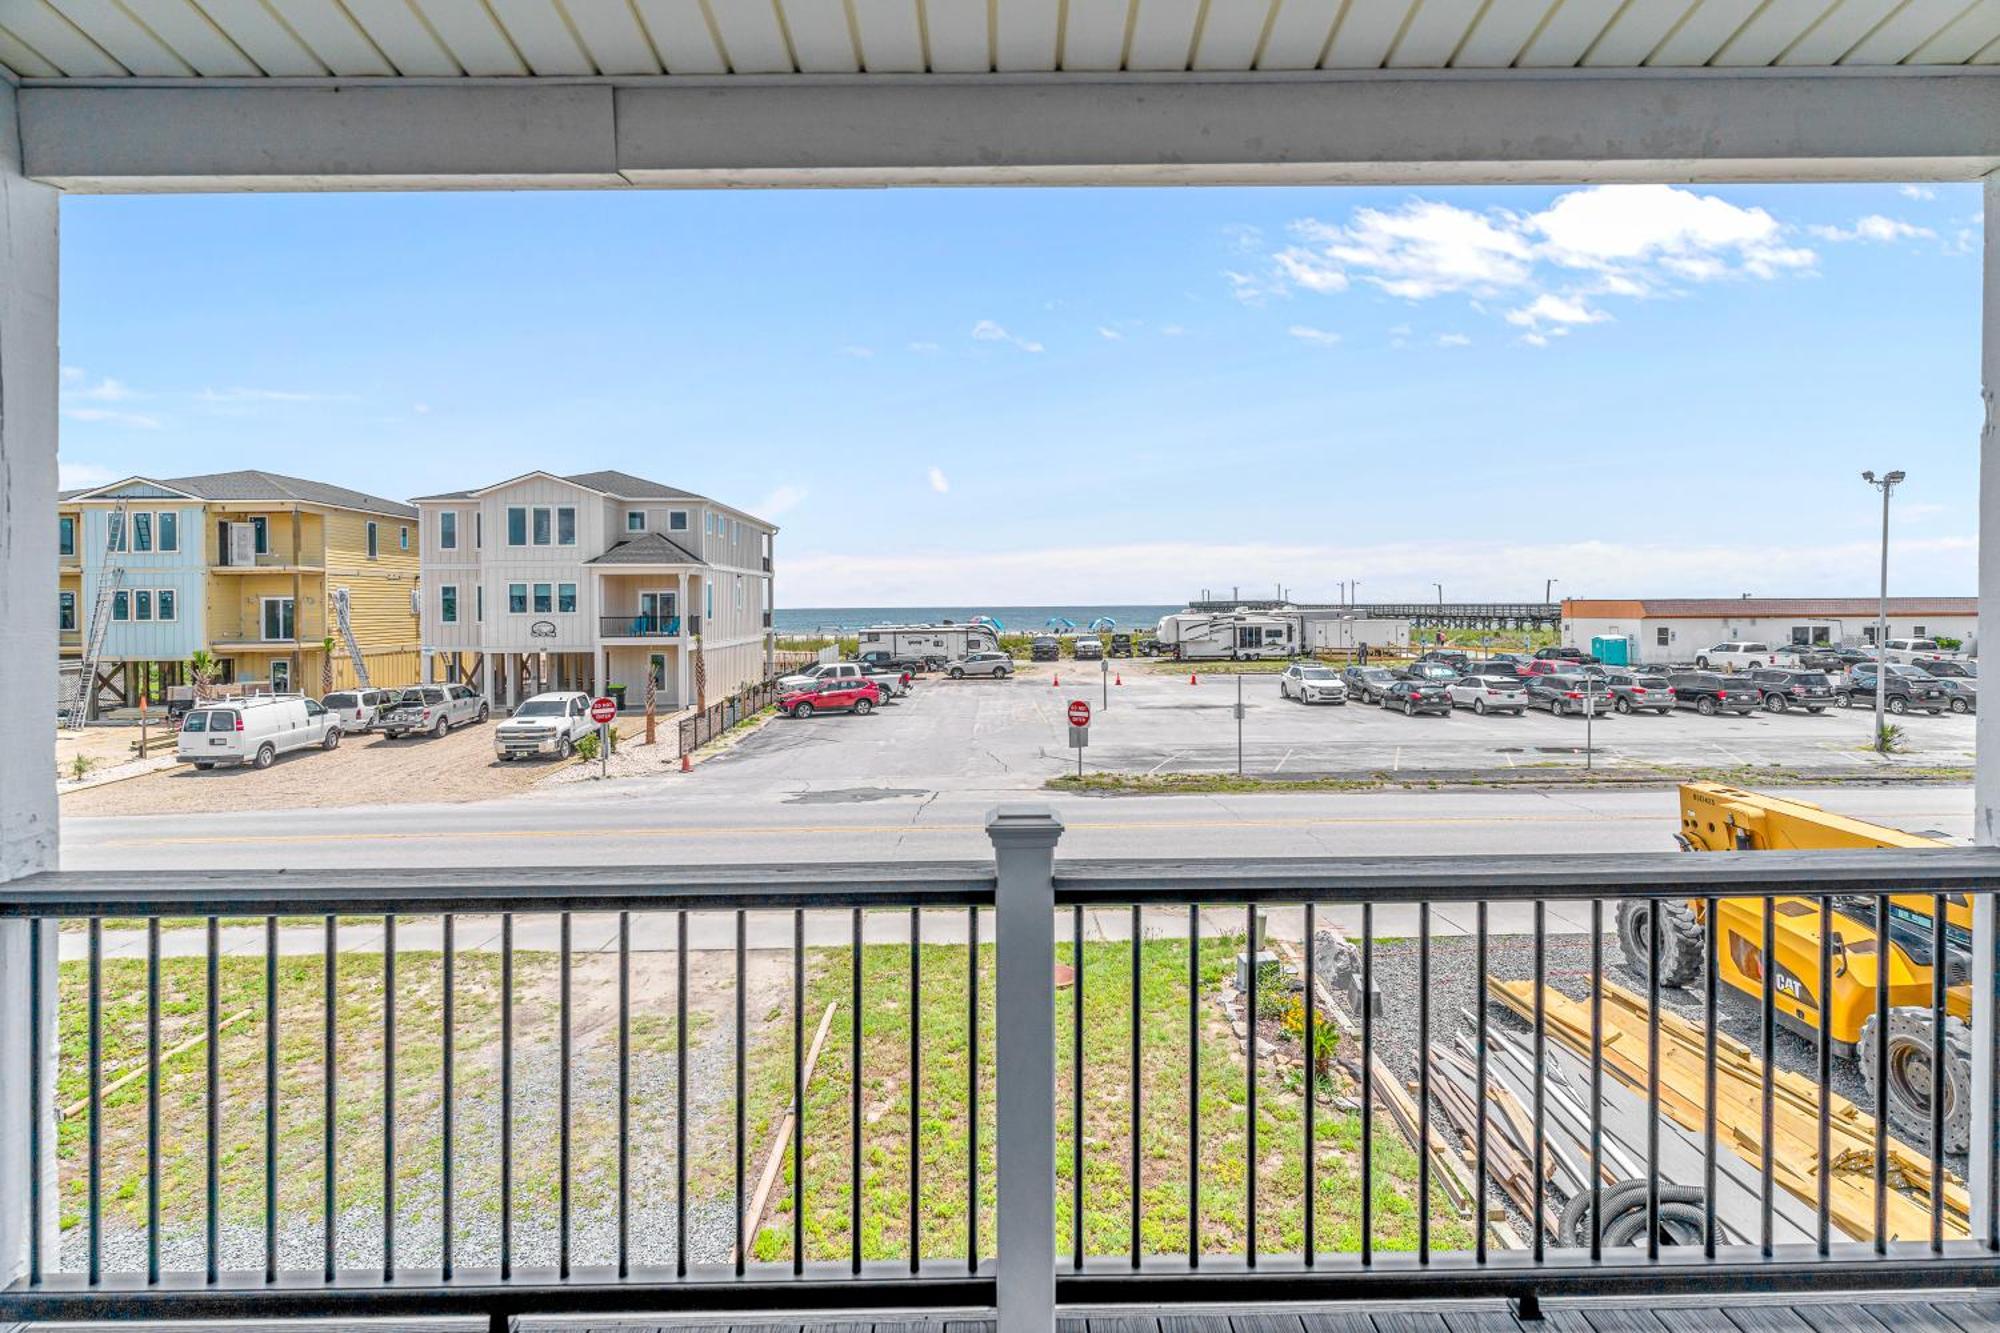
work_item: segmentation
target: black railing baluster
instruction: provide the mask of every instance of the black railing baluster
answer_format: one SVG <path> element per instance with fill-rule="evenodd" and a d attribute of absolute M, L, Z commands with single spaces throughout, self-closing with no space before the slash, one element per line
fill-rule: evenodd
<path fill-rule="evenodd" d="M 1603 944 L 1604 927 L 1602 898 L 1591 901 L 1591 980 L 1590 1013 L 1591 1017 L 1589 1187 L 1591 1194 L 1590 1258 L 1594 1263 L 1602 1258 L 1602 1220 L 1603 1176 L 1602 1153 L 1603 1105 L 1601 1032 L 1604 971 Z M 1482 989 L 1482 1018 L 1485 1011 Z"/>
<path fill-rule="evenodd" d="M 1258 935 L 1258 911 L 1254 904 L 1246 908 L 1246 955 L 1248 959 L 1245 1020 L 1246 1042 L 1246 1133 L 1245 1137 L 1246 1227 L 1246 1265 L 1254 1270 L 1257 1264 L 1258 1243 L 1256 1234 L 1258 1173 L 1257 1144 L 1258 1099 L 1257 1094 L 1257 1031 L 1260 954 Z"/>
<path fill-rule="evenodd" d="M 322 1178 L 323 1280 L 331 1285 L 337 1273 L 337 1145 L 338 962 L 338 917 L 330 914 L 324 917 L 323 975 Z"/>
<path fill-rule="evenodd" d="M 1373 902 L 1363 902 L 1362 909 L 1361 1055 L 1360 1060 L 1361 1107 L 1360 1256 L 1364 1269 L 1373 1263 L 1373 1211 L 1372 1192 L 1373 1160 L 1373 1018 Z"/>
<path fill-rule="evenodd" d="M 909 989 L 910 1018 L 909 1041 L 909 1068 L 908 1223 L 910 1243 L 909 1266 L 911 1273 L 918 1273 L 921 1264 L 920 1195 L 922 1105 L 921 1064 L 922 1009 L 921 994 L 921 910 L 912 906 L 909 915 L 910 945 Z"/>
<path fill-rule="evenodd" d="M 267 916 L 265 923 L 265 1026 L 264 1187 L 264 1242 L 266 1283 L 275 1282 L 278 1269 L 277 1239 L 279 1050 L 278 1027 L 279 1016 L 278 977 L 279 922 L 277 916 Z"/>
<path fill-rule="evenodd" d="M 1661 917 L 1666 905 L 1663 899 L 1653 898 L 1647 912 L 1648 931 L 1647 1160 L 1646 1218 L 1647 1234 L 1647 1258 L 1655 1262 L 1659 1257 L 1659 1225 L 1661 1192 L 1660 1165 L 1659 1007 L 1661 1002 L 1659 973 L 1662 937 Z"/>
<path fill-rule="evenodd" d="M 559 914 L 558 1044 L 559 1048 L 558 1088 L 558 1232 L 557 1265 L 559 1278 L 568 1279 L 571 1268 L 571 1186 L 572 1154 L 571 1131 L 573 1043 L 572 962 L 572 918 L 569 912 Z"/>
<path fill-rule="evenodd" d="M 27 1242 L 30 1286 L 40 1285 L 43 1276 L 44 1166 L 43 1104 L 45 1075 L 43 938 L 48 926 L 42 918 L 28 918 L 29 1063 L 28 1082 L 30 1112 L 28 1118 Z M 157 1281 L 158 1151 L 157 1116 L 157 935 L 155 923 L 149 920 L 149 1075 L 148 1080 L 149 1130 L 147 1154 L 149 1182 L 149 1281 Z"/>
<path fill-rule="evenodd" d="M 395 1089 L 396 984 L 396 917 L 391 914 L 384 917 L 383 990 L 383 1144 L 382 1148 L 383 1198 L 383 1281 L 393 1281 L 395 1274 L 396 1120 Z"/>
<path fill-rule="evenodd" d="M 1714 1260 L 1718 1243 L 1714 1204 L 1717 1173 L 1717 1056 L 1719 1024 L 1718 964 L 1720 943 L 1719 900 L 1711 896 L 1704 901 L 1707 945 L 1704 966 L 1704 1138 L 1703 1142 L 1704 1256 Z"/>
<path fill-rule="evenodd" d="M 1430 1144 L 1430 1092 L 1429 1081 L 1431 942 L 1432 927 L 1430 902 L 1419 903 L 1419 943 L 1417 993 L 1418 1027 L 1418 1126 L 1416 1150 L 1418 1169 L 1418 1200 L 1417 1217 L 1418 1249 L 1417 1260 L 1420 1265 L 1429 1264 L 1431 1256 L 1431 1235 L 1432 1183 Z M 1531 1220 L 1531 1224 L 1539 1229 L 1540 1221 L 1539 1217 Z"/>
<path fill-rule="evenodd" d="M 1488 1261 L 1488 1228 L 1486 1221 L 1489 1187 L 1487 1092 L 1488 1082 L 1488 1019 L 1486 990 L 1489 968 L 1488 901 L 1481 900 L 1476 903 L 1475 983 L 1476 1069 L 1473 1096 L 1476 1104 L 1475 1127 L 1475 1262 L 1483 1264 Z"/>
<path fill-rule="evenodd" d="M 745 1062 L 747 1011 L 746 993 L 747 915 L 741 908 L 735 913 L 734 996 L 733 1132 L 732 1137 L 736 1231 L 734 1272 L 740 1277 L 746 1269 L 748 1237 L 743 1234 L 746 1205 L 747 1120 L 746 1103 L 747 1074 Z M 626 1143 L 627 1031 L 629 1025 L 623 1017 L 629 988 L 629 969 L 624 966 L 629 949 L 621 913 L 621 1099 L 620 1122 L 621 1162 Z M 620 1276 L 625 1276 L 625 1215 L 627 1202 L 621 1165 L 620 1229 Z M 794 1021 L 797 1028 L 800 1004 L 794 1003 Z"/>
<path fill-rule="evenodd" d="M 1771 896 L 1762 899 L 1762 977 L 1760 1003 L 1761 1080 L 1760 1131 L 1761 1135 L 1760 1228 L 1760 1250 L 1765 1257 L 1770 1257 L 1774 1246 L 1775 1158 L 1773 1141 L 1775 1114 L 1774 1102 L 1776 1006 L 1775 977 L 1777 965 L 1775 927 L 1776 903 Z"/>
<path fill-rule="evenodd" d="M 1823 893 L 1819 899 L 1819 956 L 1817 1038 L 1817 1067 L 1818 1091 L 1816 1160 L 1823 1164 L 1830 1160 L 1830 1104 L 1832 1073 L 1831 1005 L 1833 951 L 1831 944 L 1834 937 L 1831 897 Z M 1831 1170 L 1822 1169 L 1817 1172 L 1816 1225 L 1816 1250 L 1823 1259 L 1831 1254 Z"/>
<path fill-rule="evenodd" d="M 675 1154 L 675 1256 L 677 1277 L 686 1277 L 688 1269 L 688 1127 L 687 1123 L 688 1013 L 689 963 L 688 954 L 688 912 L 684 909 L 676 912 L 676 944 L 675 1035 L 676 1039 L 675 1120 L 676 1149 Z"/>
<path fill-rule="evenodd" d="M 805 1012 L 805 917 L 802 910 L 795 910 L 793 921 L 793 961 L 794 965 L 793 1022 L 793 1092 L 794 1106 L 792 1151 L 794 1163 L 792 1212 L 793 1216 L 792 1259 L 794 1275 L 802 1274 L 804 1269 L 804 1197 L 803 1162 L 805 1135 L 804 1036 Z"/>
<path fill-rule="evenodd" d="M 1533 1236 L 1532 1250 L 1534 1262 L 1544 1262 L 1546 1241 L 1543 1219 L 1546 1209 L 1546 1175 L 1548 1159 L 1545 1122 L 1546 1012 L 1546 902 L 1538 898 L 1533 905 L 1533 973 L 1535 998 L 1533 1024 L 1534 1069 L 1532 1087 L 1532 1217 L 1530 1224 Z"/>
<path fill-rule="evenodd" d="M 1142 1075 L 1141 1060 L 1141 1017 L 1142 925 L 1140 904 L 1131 905 L 1130 1086 L 1129 1096 L 1130 1152 L 1130 1265 L 1136 1270 L 1141 1264 L 1142 1189 L 1141 1158 Z"/>
<path fill-rule="evenodd" d="M 455 916 L 447 912 L 442 918 L 441 997 L 440 1035 L 441 1049 L 440 1091 L 441 1135 L 441 1205 L 440 1218 L 441 1276 L 446 1283 L 453 1279 L 455 1268 L 454 1210 L 455 1204 Z"/>
<path fill-rule="evenodd" d="M 514 918 L 512 913 L 503 913 L 502 920 L 500 1026 L 501 1030 L 500 1073 L 499 1250 L 500 1275 L 503 1281 L 512 1277 L 513 1085 L 514 971 Z"/>
<path fill-rule="evenodd" d="M 864 923 L 862 909 L 853 908 L 851 919 L 850 1088 L 850 1267 L 852 1273 L 859 1274 L 862 1267 L 862 1147 L 863 1107 L 862 1103 Z M 802 1043 L 795 1036 L 795 1049 Z"/>
<path fill-rule="evenodd" d="M 1931 1234 L 1930 1246 L 1933 1253 L 1943 1253 L 1945 1193 L 1945 1132 L 1947 1032 L 1947 905 L 1944 893 L 1933 893 L 1932 898 L 1932 1008 L 1930 1153 Z"/>
<path fill-rule="evenodd" d="M 976 1274 L 979 1264 L 979 1138 L 980 1116 L 979 1090 L 980 1034 L 980 991 L 979 980 L 981 963 L 979 908 L 976 904 L 968 907 L 968 1044 L 970 1055 L 968 1062 L 967 1237 L 967 1269 Z"/>
<path fill-rule="evenodd" d="M 1200 905 L 1192 902 L 1188 908 L 1189 1061 L 1188 1110 L 1189 1136 L 1188 1188 L 1188 1257 L 1191 1270 L 1199 1266 L 1201 1251 L 1200 1176 L 1200 1048 L 1201 1030 Z"/>
<path fill-rule="evenodd" d="M 102 1005 L 102 920 L 93 916 L 88 922 L 87 1065 L 88 1120 L 87 1125 L 87 1282 L 95 1287 L 102 1279 Z M 213 1101 L 213 1082 L 209 1083 L 209 1097 Z M 34 1112 L 39 1119 L 39 1105 Z"/>
<path fill-rule="evenodd" d="M 1072 1141 L 1071 1181 L 1072 1267 L 1079 1270 L 1083 1267 L 1085 1242 L 1083 1197 L 1084 1081 L 1083 1047 L 1084 1043 L 1084 908 L 1080 904 L 1072 909 L 1072 948 L 1073 952 L 1071 1061 L 1072 1067 Z"/>
<path fill-rule="evenodd" d="M 1316 1108 L 1318 1071 L 1316 1029 L 1316 987 L 1317 981 L 1315 947 L 1316 924 L 1315 903 L 1304 904 L 1304 988 L 1303 997 L 1304 1047 L 1306 1058 L 1304 1125 L 1303 1179 L 1305 1200 L 1303 1238 L 1303 1262 L 1308 1269 L 1316 1265 Z"/>
<path fill-rule="evenodd" d="M 1890 1111 L 1888 1100 L 1890 1028 L 1890 974 L 1894 949 L 1890 929 L 1890 899 L 1887 893 L 1877 893 L 1875 904 L 1876 1028 L 1875 1073 L 1876 1097 L 1874 1148 L 1874 1250 L 1879 1255 L 1887 1253 L 1887 1167 Z"/>
<path fill-rule="evenodd" d="M 206 985 L 205 1008 L 206 1098 L 205 1170 L 206 1174 L 206 1279 L 212 1285 L 220 1280 L 220 1223 L 221 1085 L 219 1048 L 220 1040 L 220 921 L 212 916 L 206 919 Z M 93 1241 L 97 1230 L 93 1224 Z"/>
<path fill-rule="evenodd" d="M 147 1204 L 146 1240 L 148 1285 L 157 1285 L 161 1276 L 161 1198 L 160 1175 L 161 1125 L 160 1069 L 161 1047 L 161 945 L 160 922 L 156 915 L 147 917 L 147 1069 L 146 1144 Z M 39 1186 L 40 1173 L 38 1169 L 31 1179 Z M 37 985 L 34 994 L 38 1004 L 41 990 Z M 38 1115 L 32 1122 L 39 1129 L 40 1119 Z M 31 1210 L 31 1216 L 39 1218 L 39 1212 Z"/>

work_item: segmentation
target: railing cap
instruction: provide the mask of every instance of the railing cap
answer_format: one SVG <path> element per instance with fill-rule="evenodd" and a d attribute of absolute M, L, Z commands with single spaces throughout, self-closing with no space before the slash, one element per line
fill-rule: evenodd
<path fill-rule="evenodd" d="M 1061 836 L 1064 827 L 1047 804 L 1017 803 L 995 807 L 988 815 L 986 827 L 989 837 L 997 848 L 1012 849 L 1054 848 Z"/>

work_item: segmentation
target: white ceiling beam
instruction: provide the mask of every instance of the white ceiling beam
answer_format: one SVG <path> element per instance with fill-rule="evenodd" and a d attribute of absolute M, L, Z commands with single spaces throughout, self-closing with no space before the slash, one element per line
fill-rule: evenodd
<path fill-rule="evenodd" d="M 2000 75 L 1985 71 L 1873 73 L 1509 73 L 1350 77 L 1000 80 L 900 77 L 538 85 L 529 82 L 383 85 L 24 86 L 20 99 L 29 174 L 70 189 L 94 191 L 480 186 L 495 182 L 671 186 L 974 183 L 1416 183 L 1972 179 L 2000 167 Z"/>

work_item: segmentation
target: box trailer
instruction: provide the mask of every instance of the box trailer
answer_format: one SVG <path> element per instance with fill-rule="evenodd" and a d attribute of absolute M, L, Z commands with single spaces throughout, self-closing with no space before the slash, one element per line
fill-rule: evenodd
<path fill-rule="evenodd" d="M 885 651 L 895 657 L 957 659 L 978 651 L 998 651 L 998 632 L 991 626 L 984 624 L 939 623 L 923 625 L 882 625 L 859 630 L 857 656 L 874 650 Z"/>
<path fill-rule="evenodd" d="M 1299 624 L 1293 616 L 1245 611 L 1233 613 L 1176 613 L 1161 618 L 1154 641 L 1156 654 L 1173 656 L 1181 660 L 1237 660 L 1284 659 L 1300 653 Z"/>

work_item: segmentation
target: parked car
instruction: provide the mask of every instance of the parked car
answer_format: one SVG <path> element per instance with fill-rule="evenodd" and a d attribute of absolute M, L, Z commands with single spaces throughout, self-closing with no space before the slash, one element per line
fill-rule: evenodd
<path fill-rule="evenodd" d="M 1761 706 L 1763 693 L 1756 685 L 1730 679 L 1714 671 L 1696 670 L 1672 673 L 1669 678 L 1678 706 L 1693 709 L 1703 716 L 1712 716 L 1722 712 L 1747 713 Z"/>
<path fill-rule="evenodd" d="M 339 691 L 325 695 L 320 702 L 335 718 L 344 736 L 368 733 L 377 726 L 384 711 L 394 703 L 398 696 L 395 690 L 375 688 L 362 688 L 348 691 Z"/>
<path fill-rule="evenodd" d="M 885 650 L 876 649 L 860 653 L 856 660 L 858 664 L 870 671 L 900 675 L 919 673 L 927 669 L 927 662 L 923 657 L 906 654 L 895 654 Z"/>
<path fill-rule="evenodd" d="M 1525 685 L 1528 704 L 1534 707 L 1544 707 L 1554 716 L 1581 715 L 1588 709 L 1599 715 L 1610 713 L 1612 700 L 1604 678 L 1585 675 L 1578 670 L 1537 675 Z"/>
<path fill-rule="evenodd" d="M 1347 688 L 1349 697 L 1364 703 L 1381 703 L 1385 698 L 1389 687 L 1396 682 L 1396 676 L 1388 668 L 1355 665 L 1345 668 L 1342 673 L 1342 679 Z"/>
<path fill-rule="evenodd" d="M 1430 660 L 1420 660 L 1394 674 L 1405 679 L 1448 682 L 1459 678 L 1460 672 L 1442 662 Z"/>
<path fill-rule="evenodd" d="M 176 758 L 204 771 L 221 764 L 250 764 L 259 769 L 268 769 L 280 754 L 311 747 L 336 749 L 343 733 L 335 717 L 318 702 L 295 694 L 241 698 L 198 705 L 187 713 L 178 736 Z"/>
<path fill-rule="evenodd" d="M 1839 660 L 1840 666 L 1831 670 L 1844 671 L 1861 664 L 1870 664 L 1878 660 L 1874 648 L 1842 646 L 1829 650 L 1829 655 Z"/>
<path fill-rule="evenodd" d="M 1472 669 L 1471 659 L 1465 652 L 1452 649 L 1435 649 L 1422 654 L 1418 661 L 1442 663 L 1461 675 L 1469 673 Z"/>
<path fill-rule="evenodd" d="M 1932 638 L 1891 638 L 1886 641 L 1884 657 L 1891 663 L 1924 663 L 1932 659 L 1948 659 L 1960 656 L 1957 651 L 1943 648 Z"/>
<path fill-rule="evenodd" d="M 1962 713 L 1976 710 L 1978 679 L 1978 665 L 1976 661 L 1966 660 L 1940 659 L 1924 662 L 1923 667 L 1946 688 L 1949 705 L 1952 711 Z"/>
<path fill-rule="evenodd" d="M 1128 633 L 1115 633 L 1110 636 L 1108 647 L 1108 655 L 1115 658 L 1129 658 L 1134 656 L 1134 645 L 1133 636 Z"/>
<path fill-rule="evenodd" d="M 581 692 L 551 692 L 532 696 L 515 709 L 512 716 L 498 723 L 494 730 L 496 757 L 503 762 L 540 755 L 566 760 L 574 751 L 576 741 L 595 730 L 596 725 L 589 716 L 591 697 Z"/>
<path fill-rule="evenodd" d="M 946 674 L 953 679 L 961 679 L 971 676 L 987 676 L 997 679 L 1006 679 L 1011 673 L 1013 666 L 1012 657 L 1004 652 L 988 650 L 973 652 L 950 663 L 946 669 Z"/>
<path fill-rule="evenodd" d="M 405 689 L 380 722 L 384 736 L 390 740 L 422 732 L 441 738 L 455 726 L 486 721 L 489 710 L 485 699 L 464 684 L 418 686 Z"/>
<path fill-rule="evenodd" d="M 1648 711 L 1664 714 L 1673 711 L 1676 705 L 1674 688 L 1666 676 L 1654 673 L 1613 669 L 1603 677 L 1615 712 L 1626 714 Z"/>
<path fill-rule="evenodd" d="M 817 681 L 810 688 L 783 696 L 779 702 L 779 709 L 795 718 L 807 718 L 818 712 L 848 711 L 858 715 L 867 715 L 881 702 L 880 689 L 874 680 L 848 677 Z"/>
<path fill-rule="evenodd" d="M 1561 659 L 1538 658 L 1519 664 L 1524 679 L 1564 672 L 1573 669 L 1573 664 Z"/>
<path fill-rule="evenodd" d="M 1534 654 L 1535 660 L 1558 662 L 1565 662 L 1576 665 L 1595 663 L 1599 661 L 1597 657 L 1572 646 L 1552 646 L 1537 650 Z"/>
<path fill-rule="evenodd" d="M 1933 715 L 1940 713 L 1949 705 L 1944 690 L 1938 679 L 1922 672 L 1912 673 L 1912 667 L 1892 663 L 1887 666 L 1887 682 L 1882 688 L 1884 710 L 1900 716 L 1914 709 Z M 1843 682 L 1836 687 L 1835 706 L 1873 708 L 1876 699 L 1878 668 L 1874 663 L 1853 667 Z"/>
<path fill-rule="evenodd" d="M 1079 661 L 1095 661 L 1105 658 L 1104 646 L 1101 639 L 1090 636 L 1076 638 L 1073 644 L 1073 657 Z"/>
<path fill-rule="evenodd" d="M 1339 675 L 1331 667 L 1308 662 L 1292 664 L 1280 677 L 1281 698 L 1298 700 L 1303 703 L 1315 703 L 1320 702 L 1345 705 L 1348 695 L 1347 687 Z"/>
<path fill-rule="evenodd" d="M 1060 657 L 1060 640 L 1054 636 L 1038 635 L 1031 640 L 1031 661 L 1057 661 Z"/>
<path fill-rule="evenodd" d="M 1791 645 L 1774 646 L 1768 643 L 1753 641 L 1733 641 L 1719 644 L 1696 655 L 1696 667 L 1703 669 L 1749 669 L 1762 666 L 1799 666 L 1798 650 Z"/>
<path fill-rule="evenodd" d="M 1820 713 L 1833 704 L 1833 687 L 1831 678 L 1824 671 L 1763 668 L 1749 671 L 1749 679 L 1761 690 L 1763 706 L 1770 712 L 1782 713 L 1796 707 L 1813 714 Z"/>
<path fill-rule="evenodd" d="M 821 662 L 796 673 L 779 678 L 778 688 L 781 693 L 803 691 L 820 682 L 841 679 L 869 679 L 875 681 L 886 699 L 906 695 L 910 689 L 911 673 L 906 670 L 878 670 L 856 662 Z"/>
<path fill-rule="evenodd" d="M 1417 678 L 1409 678 L 1391 681 L 1381 701 L 1384 708 L 1399 709 L 1407 716 L 1414 717 L 1425 712 L 1448 716 L 1453 707 L 1448 688 L 1443 682 Z"/>
<path fill-rule="evenodd" d="M 1494 712 L 1512 712 L 1519 715 L 1524 713 L 1528 704 L 1525 684 L 1518 676 L 1478 674 L 1462 676 L 1445 684 L 1448 696 L 1455 706 L 1471 708 L 1478 716 Z"/>
<path fill-rule="evenodd" d="M 1842 658 L 1838 649 L 1826 644 L 1800 645 L 1794 644 L 1799 668 L 1807 671 L 1837 672 L 1845 669 L 1848 664 Z"/>

